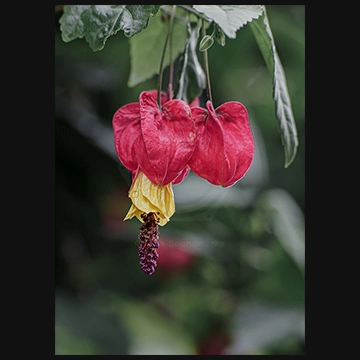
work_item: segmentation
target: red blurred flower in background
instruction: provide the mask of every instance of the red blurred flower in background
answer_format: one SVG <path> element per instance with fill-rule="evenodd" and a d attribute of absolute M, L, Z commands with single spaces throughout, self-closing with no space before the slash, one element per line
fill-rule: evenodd
<path fill-rule="evenodd" d="M 197 353 L 199 355 L 222 355 L 227 346 L 232 342 L 231 335 L 224 331 L 219 330 L 210 333 L 203 339 L 198 346 Z"/>
<path fill-rule="evenodd" d="M 159 275 L 163 277 L 168 277 L 180 274 L 190 269 L 195 263 L 198 257 L 198 255 L 190 251 L 182 244 L 180 240 L 172 238 L 167 237 L 163 237 L 160 242 L 160 246 L 158 250 L 159 257 L 158 262 L 158 267 Z"/>

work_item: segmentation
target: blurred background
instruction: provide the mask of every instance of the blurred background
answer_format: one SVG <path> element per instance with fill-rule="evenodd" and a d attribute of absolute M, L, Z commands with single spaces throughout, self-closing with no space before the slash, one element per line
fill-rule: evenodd
<path fill-rule="evenodd" d="M 152 276 L 145 275 L 140 269 L 137 248 L 140 222 L 136 219 L 122 221 L 131 204 L 127 195 L 132 175 L 120 163 L 115 153 L 111 123 L 113 114 L 119 107 L 138 100 L 139 92 L 156 88 L 156 77 L 132 88 L 126 87 L 130 71 L 129 42 L 121 31 L 107 40 L 105 49 L 94 53 L 83 38 L 67 43 L 62 42 L 59 25 L 62 10 L 55 11 L 55 134 L 56 197 L 55 332 L 55 353 L 59 355 L 180 354 L 305 355 L 305 255 L 304 232 L 305 194 L 305 5 L 267 5 L 267 10 L 278 53 L 284 68 L 298 132 L 299 146 L 295 160 L 287 169 L 272 97 L 272 80 L 250 28 L 246 26 L 239 30 L 235 40 L 227 39 L 224 48 L 216 43 L 208 51 L 214 106 L 233 100 L 242 102 L 248 110 L 255 141 L 255 158 L 247 174 L 234 186 L 226 189 L 214 186 L 191 173 L 182 183 L 174 186 L 176 212 L 167 225 L 161 228 L 158 267 Z"/>

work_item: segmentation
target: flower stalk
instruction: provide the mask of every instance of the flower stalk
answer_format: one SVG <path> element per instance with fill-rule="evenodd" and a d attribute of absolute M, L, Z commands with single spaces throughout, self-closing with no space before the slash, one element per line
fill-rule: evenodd
<path fill-rule="evenodd" d="M 167 46 L 167 45 L 169 41 L 170 35 L 172 31 L 174 20 L 175 13 L 176 9 L 176 5 L 173 5 L 171 14 L 169 22 L 169 27 L 167 35 L 164 46 L 160 63 L 159 73 L 158 80 L 157 88 L 158 92 L 157 101 L 159 105 L 159 106 L 161 110 L 162 105 L 161 104 L 161 91 L 162 83 L 163 67 Z"/>
<path fill-rule="evenodd" d="M 212 103 L 212 97 L 210 81 L 209 65 L 208 58 L 208 54 L 207 49 L 203 51 L 204 55 L 204 64 L 206 76 L 206 83 L 207 97 Z M 206 35 L 206 31 L 205 22 L 203 18 L 202 21 L 202 27 L 203 37 L 207 36 Z"/>

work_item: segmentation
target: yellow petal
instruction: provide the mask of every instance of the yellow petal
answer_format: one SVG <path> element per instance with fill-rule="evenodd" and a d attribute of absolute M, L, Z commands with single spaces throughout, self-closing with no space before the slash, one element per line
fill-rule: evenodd
<path fill-rule="evenodd" d="M 175 210 L 174 196 L 171 184 L 163 186 L 153 184 L 146 176 L 143 172 L 139 171 L 129 191 L 129 196 L 132 201 L 132 205 L 127 214 L 124 220 L 130 219 L 135 216 L 142 222 L 141 214 L 152 212 L 156 214 L 159 219 L 159 225 L 163 226 L 169 221 L 171 216 L 174 214 Z"/>

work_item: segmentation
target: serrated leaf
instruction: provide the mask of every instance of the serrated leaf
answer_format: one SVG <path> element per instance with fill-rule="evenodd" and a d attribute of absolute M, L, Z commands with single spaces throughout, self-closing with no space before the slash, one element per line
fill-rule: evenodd
<path fill-rule="evenodd" d="M 298 141 L 296 125 L 292 111 L 291 100 L 288 92 L 286 79 L 284 70 L 277 52 L 265 8 L 264 9 L 264 13 L 262 17 L 249 23 L 267 66 L 273 78 L 273 97 L 275 102 L 276 116 L 279 123 L 279 128 L 285 153 L 285 167 L 288 167 L 294 159 L 297 151 Z"/>
<path fill-rule="evenodd" d="M 150 16 L 156 14 L 159 9 L 159 5 L 65 5 L 63 14 L 59 20 L 61 33 L 63 41 L 68 42 L 75 39 L 84 37 L 93 51 L 98 51 L 104 48 L 107 38 L 112 35 L 116 34 L 119 30 L 123 30 L 125 35 L 130 37 L 138 33 L 147 27 Z"/>
<path fill-rule="evenodd" d="M 126 5 L 126 10 L 128 10 L 132 17 L 132 23 L 128 31 L 124 30 L 125 36 L 131 37 L 144 29 L 148 26 L 149 18 L 156 15 L 161 5 Z"/>
<path fill-rule="evenodd" d="M 192 101 L 195 97 L 199 96 L 206 86 L 206 76 L 197 57 L 196 50 L 199 36 L 199 32 L 201 23 L 194 24 L 189 22 L 188 25 L 188 37 L 185 49 L 180 60 L 180 74 L 176 94 L 176 98 L 180 99 L 188 103 Z"/>
<path fill-rule="evenodd" d="M 130 73 L 127 85 L 132 88 L 155 75 L 159 72 L 160 61 L 168 30 L 169 22 L 167 21 L 162 21 L 160 13 L 150 20 L 146 31 L 140 33 L 133 37 L 129 40 L 131 63 Z M 180 23 L 174 21 L 173 30 L 173 60 L 184 50 L 186 41 L 186 28 Z M 169 54 L 167 53 L 164 60 L 164 68 L 170 64 Z"/>
<path fill-rule="evenodd" d="M 205 14 L 209 18 L 219 25 L 226 35 L 230 38 L 236 38 L 236 31 L 246 24 L 254 19 L 256 19 L 262 14 L 263 10 L 263 5 L 193 5 L 193 8 L 199 12 Z"/>
<path fill-rule="evenodd" d="M 108 37 L 115 34 L 118 30 L 123 29 L 125 32 L 129 31 L 129 27 L 131 22 L 131 18 L 129 14 L 125 9 L 125 5 L 118 5 L 114 6 L 104 5 L 91 5 L 88 10 L 81 14 L 81 18 L 84 24 L 84 36 L 90 47 L 94 51 L 102 50 Z"/>
<path fill-rule="evenodd" d="M 65 5 L 63 8 L 63 13 L 59 20 L 61 33 L 62 38 L 64 42 L 68 42 L 73 40 L 77 38 L 82 38 L 84 35 L 84 24 L 81 18 L 81 14 L 89 10 L 92 5 Z"/>

